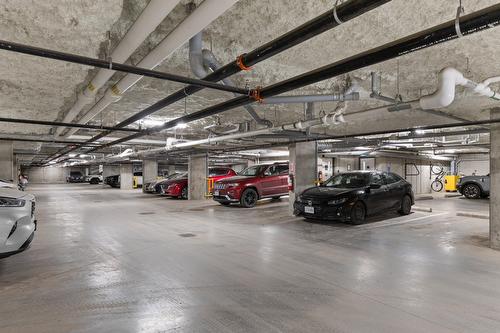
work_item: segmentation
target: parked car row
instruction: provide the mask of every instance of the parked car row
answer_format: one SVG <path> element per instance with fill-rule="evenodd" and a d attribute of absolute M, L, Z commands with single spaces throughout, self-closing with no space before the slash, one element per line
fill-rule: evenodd
<path fill-rule="evenodd" d="M 185 173 L 177 173 L 163 179 L 152 182 L 146 185 L 144 192 L 157 194 L 169 197 L 173 197 L 181 199 L 188 199 L 188 175 L 186 171 Z M 230 177 L 235 176 L 236 172 L 230 168 L 218 167 L 220 168 L 210 168 L 208 171 L 209 182 L 207 184 Z"/>
<path fill-rule="evenodd" d="M 411 184 L 396 174 L 376 171 L 358 171 L 340 174 L 332 177 L 320 186 L 315 186 L 307 189 L 297 196 L 294 205 L 294 215 L 312 219 L 339 220 L 346 221 L 356 224 L 364 223 L 365 217 L 390 210 L 396 210 L 401 214 L 406 215 L 411 212 L 411 207 L 414 203 L 414 197 Z M 268 165 L 256 165 L 249 167 L 241 172 L 236 176 L 215 182 L 214 188 L 213 199 L 223 205 L 229 205 L 235 202 L 246 208 L 254 207 L 259 200 L 266 198 L 277 199 L 282 196 L 288 195 L 289 171 L 288 163 L 276 163 Z"/>

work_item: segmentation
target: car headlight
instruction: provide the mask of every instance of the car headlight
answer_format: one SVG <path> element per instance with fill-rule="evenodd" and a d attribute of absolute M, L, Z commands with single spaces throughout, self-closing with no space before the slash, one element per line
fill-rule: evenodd
<path fill-rule="evenodd" d="M 328 201 L 328 205 L 337 205 L 345 203 L 347 200 L 347 198 L 340 198 L 342 199 L 337 199 Z"/>
<path fill-rule="evenodd" d="M 302 202 L 302 197 L 303 196 L 299 195 L 296 197 L 296 201 L 300 203 Z"/>
<path fill-rule="evenodd" d="M 5 197 L 0 197 L 0 207 L 24 207 L 26 202 L 26 201 L 22 199 L 18 199 Z"/>
<path fill-rule="evenodd" d="M 226 184 L 226 187 L 236 187 L 240 185 L 240 183 L 230 183 Z"/>

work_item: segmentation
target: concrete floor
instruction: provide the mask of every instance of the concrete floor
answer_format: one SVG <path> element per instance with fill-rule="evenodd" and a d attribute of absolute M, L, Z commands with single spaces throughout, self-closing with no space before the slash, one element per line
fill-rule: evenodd
<path fill-rule="evenodd" d="M 390 213 L 361 226 L 313 223 L 287 216 L 287 201 L 266 202 L 253 209 L 227 208 L 208 202 L 192 202 L 173 200 L 143 194 L 138 191 L 123 191 L 84 184 L 70 185 L 32 186 L 31 190 L 37 195 L 39 228 L 32 248 L 22 254 L 0 261 L 0 332 L 255 332 L 500 332 L 500 253 L 487 248 L 488 220 L 454 216 L 453 210 L 464 208 L 487 212 L 489 201 L 470 201 L 459 198 L 441 199 L 418 202 L 419 206 L 434 206 L 433 213 L 416 212 L 405 217 Z"/>

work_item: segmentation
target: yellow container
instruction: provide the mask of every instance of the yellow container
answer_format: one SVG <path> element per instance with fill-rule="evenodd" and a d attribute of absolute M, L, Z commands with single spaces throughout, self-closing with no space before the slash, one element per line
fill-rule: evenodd
<path fill-rule="evenodd" d="M 446 175 L 445 178 L 445 191 L 448 192 L 456 192 L 457 190 L 456 186 L 458 182 L 459 178 L 459 176 L 455 175 Z"/>

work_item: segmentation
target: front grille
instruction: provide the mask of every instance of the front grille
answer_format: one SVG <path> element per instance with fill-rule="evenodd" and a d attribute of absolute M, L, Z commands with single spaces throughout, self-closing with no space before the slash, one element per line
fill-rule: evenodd
<path fill-rule="evenodd" d="M 215 183 L 214 188 L 216 190 L 221 190 L 225 188 L 225 184 L 221 183 Z"/>
<path fill-rule="evenodd" d="M 35 214 L 35 201 L 32 201 L 31 210 L 31 216 L 32 218 Z"/>
<path fill-rule="evenodd" d="M 302 203 L 306 205 L 320 205 L 324 202 L 321 200 L 316 198 L 312 198 L 302 197 L 301 200 Z"/>

